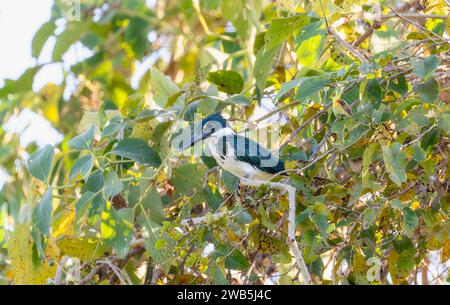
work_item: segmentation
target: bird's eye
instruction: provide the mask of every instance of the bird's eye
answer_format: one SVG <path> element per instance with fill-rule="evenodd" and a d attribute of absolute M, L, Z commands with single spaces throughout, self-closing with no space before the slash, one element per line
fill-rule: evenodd
<path fill-rule="evenodd" d="M 213 128 L 215 127 L 211 128 L 210 133 L 211 131 L 211 134 L 215 132 L 215 128 Z"/>

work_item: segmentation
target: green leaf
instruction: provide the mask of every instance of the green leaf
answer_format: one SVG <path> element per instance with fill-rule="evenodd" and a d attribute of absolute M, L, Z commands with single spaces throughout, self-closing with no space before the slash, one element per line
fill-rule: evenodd
<path fill-rule="evenodd" d="M 425 161 L 427 156 L 425 151 L 424 151 L 420 145 L 420 143 L 415 143 L 409 147 L 413 152 L 412 156 L 415 161 L 420 162 Z"/>
<path fill-rule="evenodd" d="M 294 80 L 287 82 L 283 83 L 279 91 L 274 98 L 275 103 L 276 102 L 287 93 L 297 87 L 301 79 L 294 79 Z"/>
<path fill-rule="evenodd" d="M 212 255 L 213 258 L 216 259 L 220 257 L 225 258 L 225 269 L 239 270 L 244 271 L 249 267 L 249 263 L 241 251 L 231 246 L 221 244 L 223 245 L 216 245 L 214 253 Z"/>
<path fill-rule="evenodd" d="M 49 20 L 49 21 L 43 24 L 36 33 L 32 41 L 32 55 L 34 58 L 38 58 L 45 43 L 48 39 L 53 33 L 56 27 L 55 21 L 53 20 Z"/>
<path fill-rule="evenodd" d="M 104 206 L 104 201 L 102 192 L 104 184 L 104 178 L 103 174 L 101 170 L 96 170 L 91 173 L 85 182 L 82 189 L 82 193 L 88 192 L 88 191 L 96 194 L 93 200 L 92 205 L 89 210 L 89 216 L 97 215 L 103 210 Z"/>
<path fill-rule="evenodd" d="M 256 84 L 257 88 L 262 92 L 265 87 L 266 82 L 268 76 L 272 69 L 273 65 L 280 50 L 281 46 L 271 49 L 264 47 L 259 50 L 257 54 L 253 70 L 254 78 L 255 76 Z"/>
<path fill-rule="evenodd" d="M 223 171 L 222 176 L 223 181 L 226 188 L 228 192 L 232 193 L 233 192 L 238 188 L 239 182 L 239 178 L 230 173 L 226 171 Z"/>
<path fill-rule="evenodd" d="M 78 159 L 77 160 L 73 166 L 70 171 L 69 178 L 69 180 L 72 180 L 80 173 L 84 180 L 91 171 L 94 163 L 94 159 L 91 155 L 87 155 Z"/>
<path fill-rule="evenodd" d="M 382 186 L 378 183 L 370 172 L 370 167 L 374 159 L 374 155 L 376 154 L 379 149 L 379 147 L 378 143 L 371 143 L 365 150 L 363 156 L 363 164 L 361 176 L 362 176 L 362 183 L 363 187 L 369 188 L 373 190 L 380 190 Z"/>
<path fill-rule="evenodd" d="M 405 230 L 406 236 L 407 234 L 410 238 L 412 236 L 415 229 L 417 228 L 418 224 L 418 218 L 414 211 L 408 207 L 404 207 L 403 212 L 403 222 Z"/>
<path fill-rule="evenodd" d="M 326 31 L 323 20 L 320 20 L 309 24 L 301 29 L 298 35 L 296 35 L 295 41 L 296 49 L 297 47 L 296 53 L 299 63 L 304 67 L 316 67 L 320 66 L 320 56 L 324 50 L 326 39 Z"/>
<path fill-rule="evenodd" d="M 324 239 L 328 238 L 328 233 L 327 231 L 329 226 L 326 215 L 322 213 L 313 213 L 310 217 L 311 220 L 315 226 L 319 229 L 321 234 Z"/>
<path fill-rule="evenodd" d="M 328 77 L 324 76 L 311 76 L 313 77 L 308 77 L 302 78 L 299 82 L 298 89 L 296 95 L 295 94 L 295 99 L 300 101 L 304 101 L 305 99 L 318 92 L 330 83 L 330 79 Z"/>
<path fill-rule="evenodd" d="M 32 217 L 33 223 L 37 228 L 43 235 L 48 236 L 50 232 L 52 213 L 53 208 L 52 201 L 52 188 L 50 187 L 43 196 L 35 208 L 34 208 Z"/>
<path fill-rule="evenodd" d="M 230 97 L 224 102 L 235 104 L 246 105 L 248 106 L 251 105 L 251 100 L 245 96 L 243 95 L 234 95 Z"/>
<path fill-rule="evenodd" d="M 406 161 L 406 157 L 404 153 L 400 151 L 402 144 L 396 142 L 388 146 L 382 147 L 383 155 L 384 162 L 387 170 L 388 170 L 390 178 L 399 186 L 407 180 L 405 171 Z"/>
<path fill-rule="evenodd" d="M 123 187 L 123 185 L 121 181 L 114 170 L 112 169 L 107 169 L 106 173 L 104 173 L 104 181 L 103 192 L 106 199 L 108 199 L 116 195 L 122 191 Z"/>
<path fill-rule="evenodd" d="M 133 235 L 133 227 L 131 223 L 125 219 L 121 217 L 119 213 L 112 207 L 110 202 L 108 202 L 106 208 L 102 213 L 101 220 L 102 218 L 101 227 L 101 234 L 102 238 L 106 243 L 108 245 L 114 249 L 118 256 L 118 257 L 123 258 L 127 255 L 132 239 Z"/>
<path fill-rule="evenodd" d="M 161 224 L 164 219 L 165 221 L 165 218 L 163 210 L 161 198 L 157 190 L 153 187 L 149 193 L 147 195 L 142 201 L 143 205 L 146 210 L 150 210 L 150 219 L 156 223 Z"/>
<path fill-rule="evenodd" d="M 358 125 L 350 131 L 348 137 L 347 137 L 342 145 L 343 148 L 346 148 L 354 144 L 355 143 L 365 135 L 370 129 L 370 127 L 362 124 L 360 124 Z"/>
<path fill-rule="evenodd" d="M 86 32 L 90 25 L 90 22 L 68 22 L 67 27 L 64 31 L 57 36 L 55 45 L 53 50 L 52 57 L 53 61 L 61 61 L 63 56 L 75 42 L 79 41 L 83 36 Z"/>
<path fill-rule="evenodd" d="M 47 145 L 42 148 L 30 156 L 28 160 L 28 169 L 31 174 L 38 179 L 44 182 L 47 182 L 50 171 L 52 165 L 54 154 L 54 149 L 51 145 Z"/>
<path fill-rule="evenodd" d="M 414 57 L 410 58 L 410 63 L 413 69 L 413 73 L 419 77 L 424 80 L 427 80 L 434 72 L 437 69 L 439 62 L 438 58 L 434 55 L 433 55 L 423 59 L 416 58 Z"/>
<path fill-rule="evenodd" d="M 417 93 L 421 99 L 425 102 L 430 103 L 434 102 L 437 98 L 439 94 L 439 86 L 436 80 L 432 78 L 425 82 L 414 86 L 413 91 Z"/>
<path fill-rule="evenodd" d="M 94 139 L 94 132 L 95 128 L 93 124 L 86 132 L 73 138 L 66 143 L 72 148 L 78 150 L 91 150 Z"/>
<path fill-rule="evenodd" d="M 253 221 L 253 217 L 240 205 L 238 205 L 232 210 L 232 214 L 237 216 L 234 217 L 238 223 L 245 224 L 249 224 Z"/>
<path fill-rule="evenodd" d="M 450 135 L 450 113 L 443 113 L 439 115 L 437 121 L 438 119 L 438 127 L 448 135 Z"/>
<path fill-rule="evenodd" d="M 112 121 L 106 126 L 105 127 L 102 132 L 102 138 L 107 137 L 111 137 L 115 135 L 121 130 L 122 126 L 122 125 L 119 121 L 119 120 L 114 121 L 110 120 Z"/>
<path fill-rule="evenodd" d="M 364 230 L 369 228 L 375 221 L 378 215 L 378 209 L 376 208 L 368 208 L 364 210 L 363 215 L 363 228 Z"/>
<path fill-rule="evenodd" d="M 374 102 L 378 104 L 382 102 L 383 96 L 382 88 L 381 88 L 379 79 L 369 79 L 367 80 L 362 82 L 360 88 L 360 99 L 365 102 Z"/>
<path fill-rule="evenodd" d="M 399 94 L 404 95 L 408 92 L 408 85 L 406 79 L 404 75 L 402 75 L 389 81 L 389 89 L 399 93 Z"/>
<path fill-rule="evenodd" d="M 209 72 L 207 77 L 208 81 L 213 83 L 217 86 L 219 90 L 231 95 L 234 94 L 239 94 L 242 90 L 244 85 L 244 81 L 241 75 L 235 71 L 231 70 L 217 70 L 219 71 Z"/>
<path fill-rule="evenodd" d="M 409 249 L 411 250 L 407 250 L 400 253 L 397 259 L 396 265 L 397 273 L 400 277 L 406 277 L 410 274 L 414 267 L 414 249 Z"/>
<path fill-rule="evenodd" d="M 185 194 L 191 191 L 196 187 L 201 185 L 201 180 L 205 171 L 197 164 L 192 164 L 188 163 L 182 165 L 178 167 L 173 170 L 173 178 L 172 180 L 177 194 Z"/>
<path fill-rule="evenodd" d="M 86 213 L 90 204 L 96 196 L 96 193 L 89 191 L 85 191 L 78 200 L 75 206 L 75 225 L 77 228 L 80 224 L 83 217 Z"/>
<path fill-rule="evenodd" d="M 228 285 L 229 283 L 225 275 L 222 270 L 216 262 L 214 262 L 208 267 L 207 274 L 214 280 L 213 284 L 216 285 Z"/>
<path fill-rule="evenodd" d="M 161 164 L 161 160 L 159 155 L 151 148 L 150 148 L 146 142 L 140 139 L 132 138 L 126 138 L 119 142 L 116 147 L 111 153 L 115 155 L 121 156 L 130 159 L 143 165 L 147 165 L 157 167 Z"/>
<path fill-rule="evenodd" d="M 14 85 L 14 92 L 18 93 L 23 92 L 30 91 L 32 88 L 33 83 L 34 79 L 35 76 L 40 69 L 42 67 L 39 65 L 31 68 L 28 68 L 17 80 Z"/>
<path fill-rule="evenodd" d="M 311 22 L 311 18 L 305 14 L 299 14 L 290 17 L 276 18 L 272 19 L 268 30 L 265 35 L 266 48 L 271 49 L 278 47 L 297 31 L 304 26 Z"/>
<path fill-rule="evenodd" d="M 161 73 L 157 68 L 153 67 L 151 69 L 151 78 L 150 82 L 155 94 L 154 99 L 159 106 L 164 107 L 167 103 L 169 98 L 180 91 L 178 87 L 170 78 Z"/>

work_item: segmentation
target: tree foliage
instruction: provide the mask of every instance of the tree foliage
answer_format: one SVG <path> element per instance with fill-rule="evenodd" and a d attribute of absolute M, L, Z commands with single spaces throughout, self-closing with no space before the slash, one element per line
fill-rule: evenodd
<path fill-rule="evenodd" d="M 64 1 L 55 1 L 51 18 L 38 29 L 32 42 L 32 56 L 38 60 L 16 80 L 6 80 L 0 91 L 0 117 L 3 124 L 26 107 L 44 116 L 65 138 L 57 146 L 21 146 L 19 136 L 0 128 L 0 163 L 10 177 L 0 193 L 0 283 L 21 283 L 203 284 L 262 283 L 271 279 L 282 284 L 303 282 L 286 243 L 288 195 L 266 188 L 238 188 L 237 177 L 219 170 L 209 157 L 193 158 L 178 153 L 171 144 L 181 121 L 192 121 L 195 113 L 205 116 L 220 110 L 229 115 L 236 130 L 243 128 L 242 121 L 273 119 L 282 125 L 275 149 L 279 149 L 292 185 L 297 189 L 295 222 L 298 242 L 314 284 L 416 283 L 418 271 L 425 272 L 432 251 L 439 250 L 439 263 L 445 264 L 449 257 L 449 165 L 450 136 L 449 55 L 450 19 L 448 1 L 406 1 L 397 7 L 391 1 L 209 0 L 157 1 L 152 6 L 138 0 L 115 1 L 81 0 L 80 21 L 69 19 Z M 51 63 L 63 62 L 64 79 L 61 84 L 49 83 L 39 90 L 33 90 L 33 79 L 48 64 L 39 60 L 43 49 L 54 38 Z M 78 48 L 86 49 L 90 56 L 67 65 L 68 55 Z M 269 100 L 275 106 L 266 115 L 257 117 L 257 110 Z M 203 215 L 207 221 L 197 225 L 183 224 L 183 220 Z M 431 282 L 435 283 L 446 279 L 440 275 Z M 214 217 L 218 211 L 227 216 Z"/>

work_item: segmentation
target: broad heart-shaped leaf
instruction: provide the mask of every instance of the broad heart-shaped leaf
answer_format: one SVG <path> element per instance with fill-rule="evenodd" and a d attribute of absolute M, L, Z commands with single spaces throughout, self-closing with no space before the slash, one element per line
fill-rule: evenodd
<path fill-rule="evenodd" d="M 116 195 L 122 191 L 123 187 L 123 185 L 121 181 L 114 170 L 112 169 L 108 169 L 104 175 L 104 181 L 103 192 L 106 199 L 108 199 Z"/>
<path fill-rule="evenodd" d="M 280 18 L 276 18 L 272 19 L 268 30 L 265 35 L 266 47 L 270 49 L 274 48 L 280 45 L 285 41 L 296 31 L 297 31 L 304 26 L 310 23 L 312 18 L 304 14 L 299 14 L 290 17 Z"/>
<path fill-rule="evenodd" d="M 362 82 L 360 88 L 360 99 L 364 102 L 374 102 L 379 106 L 383 98 L 383 94 L 379 79 L 374 78 L 372 79 L 368 79 Z"/>
<path fill-rule="evenodd" d="M 122 124 L 119 122 L 115 121 L 115 122 L 111 120 L 111 122 L 106 126 L 105 127 L 102 132 L 102 138 L 107 137 L 113 136 L 117 134 L 120 130 L 122 128 Z"/>
<path fill-rule="evenodd" d="M 292 90 L 297 87 L 300 81 L 300 79 L 295 79 L 288 82 L 282 84 L 280 89 L 278 93 L 276 95 L 274 99 L 274 101 L 278 102 L 278 100 L 291 90 Z"/>
<path fill-rule="evenodd" d="M 438 121 L 438 127 L 442 130 L 448 135 L 450 135 L 450 113 L 443 113 L 439 115 L 437 119 Z"/>
<path fill-rule="evenodd" d="M 151 191 L 147 194 L 145 198 L 143 198 L 143 204 L 144 208 L 150 210 L 150 219 L 156 223 L 161 224 L 162 224 L 162 222 L 165 218 L 163 210 L 161 198 L 157 190 L 153 187 Z"/>
<path fill-rule="evenodd" d="M 400 75 L 400 76 L 389 81 L 389 89 L 399 93 L 399 94 L 404 95 L 408 92 L 408 85 L 406 79 L 404 75 Z"/>
<path fill-rule="evenodd" d="M 48 236 L 50 232 L 51 223 L 52 209 L 53 209 L 52 202 L 52 188 L 50 187 L 33 210 L 33 215 L 32 217 L 33 223 L 36 227 L 43 235 Z"/>
<path fill-rule="evenodd" d="M 281 48 L 281 46 L 274 48 L 269 49 L 264 46 L 258 52 L 256 56 L 255 65 L 254 63 L 253 73 L 256 81 L 256 85 L 260 91 L 263 91 L 266 83 L 267 77 L 271 71 L 274 63 L 279 52 Z"/>
<path fill-rule="evenodd" d="M 92 155 L 87 155 L 78 159 L 72 167 L 70 171 L 69 178 L 69 180 L 72 180 L 80 173 L 83 178 L 86 178 L 89 173 L 91 172 L 94 162 Z"/>
<path fill-rule="evenodd" d="M 211 284 L 218 285 L 228 285 L 229 283 L 225 275 L 222 270 L 216 262 L 212 262 L 206 271 L 209 276 L 213 279 L 213 283 Z"/>
<path fill-rule="evenodd" d="M 86 32 L 90 25 L 90 22 L 68 22 L 65 30 L 57 36 L 55 45 L 53 50 L 52 57 L 53 61 L 60 61 L 63 55 L 68 51 L 71 46 L 81 38 Z"/>
<path fill-rule="evenodd" d="M 173 170 L 172 179 L 175 189 L 176 194 L 186 194 L 191 191 L 195 188 L 201 185 L 201 180 L 204 174 L 204 170 L 197 164 L 193 164 L 187 163 L 178 167 Z"/>
<path fill-rule="evenodd" d="M 244 271 L 249 267 L 249 263 L 243 254 L 238 249 L 234 249 L 234 247 L 227 245 L 221 244 L 223 245 L 216 245 L 214 252 L 211 256 L 215 259 L 220 258 L 218 257 L 224 258 L 225 262 L 225 269 L 239 270 Z"/>
<path fill-rule="evenodd" d="M 388 170 L 390 178 L 400 187 L 402 183 L 406 182 L 407 178 L 405 172 L 406 161 L 406 157 L 404 153 L 400 151 L 402 145 L 398 141 L 388 146 L 382 147 L 383 155 L 383 159 L 387 170 Z"/>
<path fill-rule="evenodd" d="M 95 194 L 94 198 L 92 200 L 92 205 L 88 208 L 89 214 L 88 212 L 89 217 L 100 214 L 104 207 L 104 200 L 102 192 L 104 184 L 104 178 L 103 174 L 100 170 L 96 170 L 90 174 L 86 180 L 83 186 L 82 193 L 91 192 Z"/>
<path fill-rule="evenodd" d="M 234 104 L 238 104 L 250 106 L 251 104 L 251 100 L 247 97 L 243 95 L 234 95 L 230 97 L 224 102 Z"/>
<path fill-rule="evenodd" d="M 244 85 L 244 81 L 241 75 L 235 71 L 231 70 L 217 70 L 219 71 L 209 72 L 207 77 L 208 81 L 213 83 L 217 86 L 219 90 L 228 94 L 239 94 L 242 90 Z"/>
<path fill-rule="evenodd" d="M 161 73 L 157 68 L 153 67 L 151 69 L 151 85 L 154 92 L 154 99 L 157 104 L 162 107 L 166 107 L 165 106 L 169 98 L 169 97 L 175 94 L 180 91 L 178 87 L 170 78 Z"/>
<path fill-rule="evenodd" d="M 437 67 L 439 63 L 439 62 L 438 58 L 434 55 L 432 55 L 424 59 L 415 58 L 415 57 L 410 58 L 410 65 L 411 63 L 413 69 L 413 73 L 419 77 L 424 80 L 426 80 L 433 74 Z"/>
<path fill-rule="evenodd" d="M 307 98 L 316 93 L 326 86 L 330 83 L 330 79 L 328 77 L 324 76 L 311 76 L 313 77 L 308 77 L 302 78 L 299 82 L 297 93 L 296 92 L 295 98 L 296 100 L 303 101 Z"/>
<path fill-rule="evenodd" d="M 150 166 L 157 167 L 161 164 L 161 158 L 153 149 L 148 146 L 146 142 L 140 139 L 132 138 L 126 138 L 119 142 L 116 147 L 111 153 L 120 156 L 130 159 L 141 164 Z"/>
<path fill-rule="evenodd" d="M 348 136 L 344 141 L 342 145 L 343 149 L 348 147 L 354 144 L 355 143 L 367 133 L 370 129 L 370 127 L 362 124 L 358 124 L 350 131 Z"/>
<path fill-rule="evenodd" d="M 34 58 L 38 58 L 45 43 L 48 39 L 53 33 L 56 27 L 55 21 L 53 20 L 49 20 L 49 21 L 43 24 L 36 33 L 33 38 L 32 45 L 32 55 Z"/>
<path fill-rule="evenodd" d="M 93 200 L 96 196 L 95 192 L 87 191 L 82 194 L 82 195 L 78 200 L 75 207 L 76 212 L 75 215 L 75 226 L 76 230 L 78 229 L 80 224 L 83 217 L 87 212 L 89 205 Z"/>
<path fill-rule="evenodd" d="M 404 207 L 403 210 L 403 223 L 406 235 L 410 237 L 412 236 L 414 231 L 418 225 L 418 218 L 414 211 L 408 207 Z"/>
<path fill-rule="evenodd" d="M 434 102 L 437 98 L 439 94 L 439 86 L 436 80 L 432 78 L 427 81 L 423 83 L 416 85 L 413 87 L 413 91 L 417 93 L 421 99 L 425 102 L 430 103 Z"/>
<path fill-rule="evenodd" d="M 71 148 L 79 150 L 91 150 L 94 138 L 94 132 L 95 128 L 93 124 L 86 132 L 82 134 L 75 137 L 68 141 L 68 144 Z"/>
<path fill-rule="evenodd" d="M 377 182 L 376 183 L 375 178 L 370 172 L 370 167 L 374 158 L 375 155 L 379 149 L 379 147 L 378 143 L 371 143 L 365 150 L 363 154 L 363 165 L 361 174 L 362 182 L 363 187 L 372 189 L 373 190 L 379 190 L 381 189 L 381 185 Z"/>
<path fill-rule="evenodd" d="M 14 84 L 14 92 L 16 93 L 30 91 L 32 88 L 33 81 L 35 76 L 42 66 L 41 65 L 37 65 L 37 66 L 29 68 L 21 75 L 17 81 L 13 82 Z"/>
<path fill-rule="evenodd" d="M 54 149 L 51 145 L 47 145 L 42 148 L 30 156 L 28 160 L 28 169 L 31 174 L 38 179 L 44 182 L 47 182 L 50 171 L 52 165 L 54 154 Z"/>
<path fill-rule="evenodd" d="M 101 233 L 102 238 L 108 245 L 114 249 L 118 256 L 121 258 L 125 257 L 128 251 L 133 235 L 133 227 L 131 223 L 127 220 L 122 218 L 118 212 L 112 207 L 110 202 L 107 202 L 106 209 L 102 212 Z"/>

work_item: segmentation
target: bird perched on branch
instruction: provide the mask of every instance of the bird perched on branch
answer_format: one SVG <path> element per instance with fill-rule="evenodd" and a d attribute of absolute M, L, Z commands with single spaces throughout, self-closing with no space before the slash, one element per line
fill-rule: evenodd
<path fill-rule="evenodd" d="M 196 143 L 201 141 L 205 142 L 211 154 L 219 165 L 225 170 L 240 178 L 254 179 L 259 180 L 268 180 L 278 173 L 285 170 L 283 161 L 276 155 L 256 142 L 246 137 L 236 134 L 226 119 L 219 113 L 215 113 L 201 120 L 201 128 L 191 136 L 191 140 L 184 148 L 192 147 Z"/>
<path fill-rule="evenodd" d="M 342 99 L 338 98 L 333 100 L 333 112 L 336 117 L 339 115 L 343 115 L 348 117 L 351 118 L 352 112 L 350 106 Z"/>

